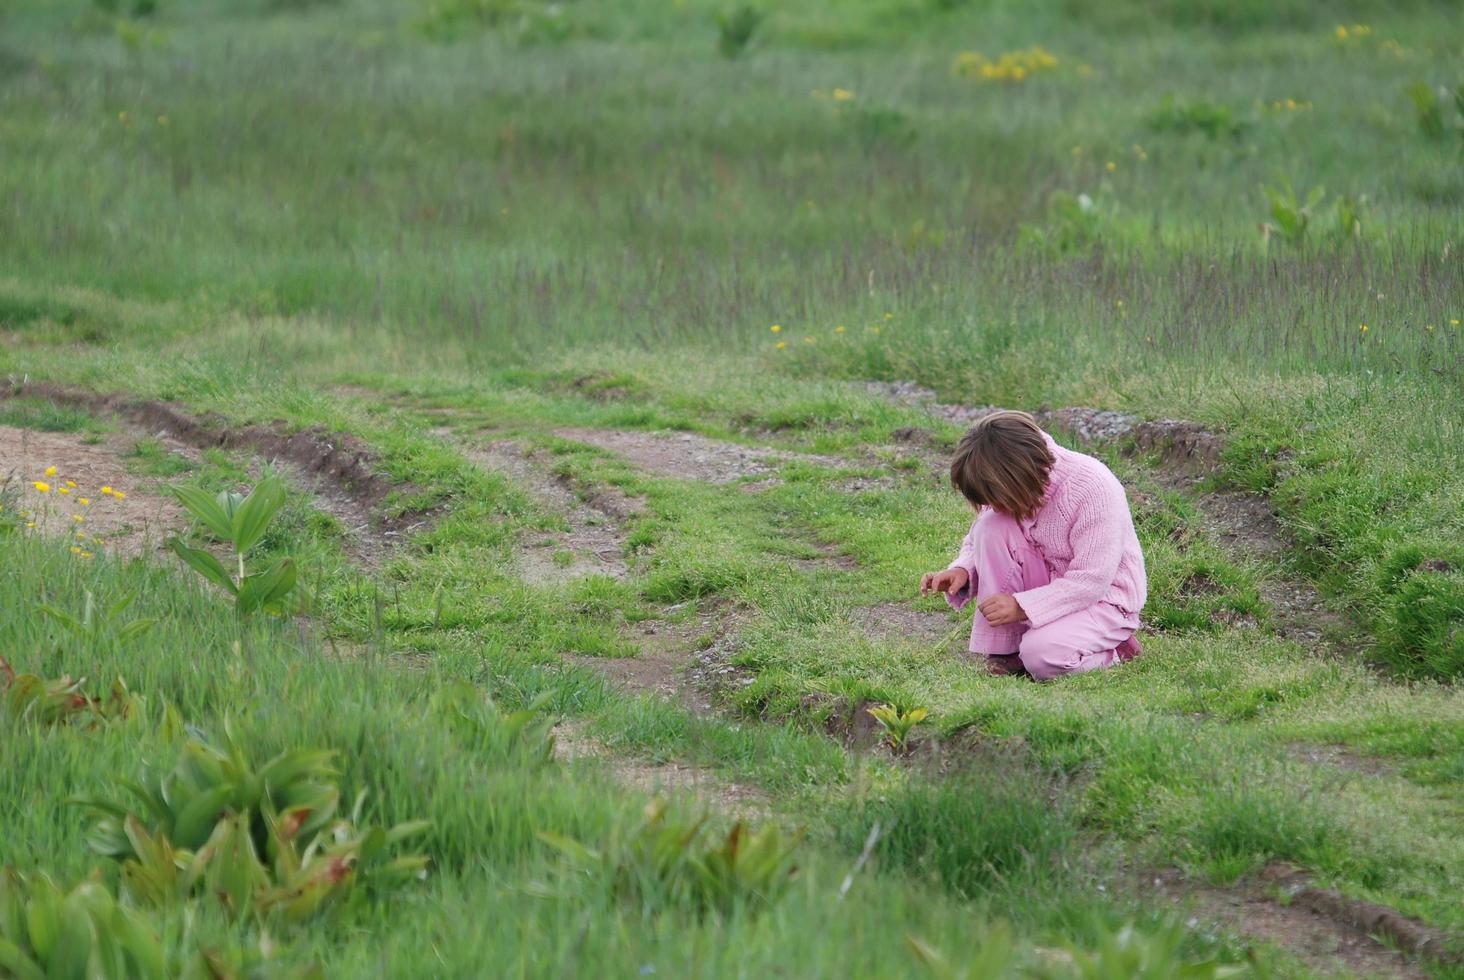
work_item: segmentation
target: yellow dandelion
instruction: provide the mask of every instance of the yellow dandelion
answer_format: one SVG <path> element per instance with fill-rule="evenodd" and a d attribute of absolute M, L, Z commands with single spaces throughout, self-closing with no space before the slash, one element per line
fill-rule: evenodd
<path fill-rule="evenodd" d="M 66 495 L 70 493 L 70 489 L 66 487 L 58 487 L 58 492 L 61 494 Z"/>
<path fill-rule="evenodd" d="M 126 494 L 121 491 L 113 491 L 113 497 L 118 500 L 125 499 Z"/>
<path fill-rule="evenodd" d="M 91 502 L 89 498 L 82 497 L 78 499 L 79 503 L 84 506 L 89 506 Z"/>
<path fill-rule="evenodd" d="M 80 523 L 84 521 L 84 516 L 79 514 L 72 515 L 72 519 L 76 522 Z"/>
<path fill-rule="evenodd" d="M 1335 35 L 1338 40 L 1346 40 L 1349 34 L 1347 27 L 1344 25 L 1338 24 L 1335 29 Z"/>
<path fill-rule="evenodd" d="M 69 488 L 76 488 L 77 484 L 73 481 L 67 480 L 65 485 Z"/>
<path fill-rule="evenodd" d="M 103 486 L 99 492 L 103 495 L 110 495 L 113 493 L 113 489 L 109 486 Z"/>
<path fill-rule="evenodd" d="M 785 349 L 787 345 L 785 341 L 779 341 L 774 345 L 776 350 L 781 350 Z"/>
<path fill-rule="evenodd" d="M 74 545 L 70 547 L 70 552 L 79 556 L 82 552 L 82 548 L 78 546 Z"/>
<path fill-rule="evenodd" d="M 46 468 L 44 472 L 44 476 L 52 477 L 56 475 L 58 471 L 56 466 L 53 465 Z"/>
<path fill-rule="evenodd" d="M 832 93 L 833 99 L 839 102 L 845 102 L 853 100 L 857 97 L 854 92 L 850 90 L 842 88 L 835 88 Z"/>
<path fill-rule="evenodd" d="M 80 552 L 80 557 L 84 559 L 90 559 L 94 557 L 92 552 L 84 550 Z"/>
<path fill-rule="evenodd" d="M 770 326 L 770 331 L 775 334 L 780 333 L 782 329 L 781 324 L 774 324 Z"/>
<path fill-rule="evenodd" d="M 1366 334 L 1369 329 L 1367 323 L 1361 323 L 1359 329 L 1361 334 Z"/>
<path fill-rule="evenodd" d="M 1112 161 L 1108 161 L 1105 166 L 1106 170 L 1110 173 L 1116 172 L 1117 167 L 1116 163 Z"/>
<path fill-rule="evenodd" d="M 34 488 L 39 492 L 44 493 L 51 491 L 51 486 L 43 481 L 34 481 L 33 484 Z"/>
<path fill-rule="evenodd" d="M 888 312 L 884 316 L 885 321 L 889 321 L 893 319 L 893 314 Z M 1458 321 L 1457 320 L 1453 322 L 1457 325 Z"/>
<path fill-rule="evenodd" d="M 846 326 L 840 325 L 835 328 L 835 334 L 842 334 L 846 332 Z"/>
<path fill-rule="evenodd" d="M 35 523 L 33 522 L 28 522 L 26 526 L 29 529 L 34 529 L 35 527 Z"/>
<path fill-rule="evenodd" d="M 874 326 L 869 329 L 873 334 L 878 335 L 880 334 L 880 327 Z"/>

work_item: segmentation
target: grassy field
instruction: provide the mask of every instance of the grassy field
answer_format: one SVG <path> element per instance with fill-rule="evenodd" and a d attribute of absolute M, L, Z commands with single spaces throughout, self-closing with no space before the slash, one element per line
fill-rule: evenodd
<path fill-rule="evenodd" d="M 102 975 L 667 976 L 1464 976 L 1464 462 L 1464 25 L 1454 4 L 1235 0 L 821 0 L 764 7 L 503 0 L 11 0 L 0 22 L 0 658 L 0 828 L 0 976 L 29 977 L 22 955 L 60 976 Z M 1200 467 L 1124 438 L 1091 444 L 1127 484 L 1152 578 L 1144 657 L 1120 669 L 1038 685 L 987 676 L 959 655 L 968 620 L 913 597 L 920 573 L 948 562 L 969 517 L 940 474 L 961 425 L 867 382 L 917 382 L 941 405 L 1096 408 L 1196 423 L 1222 447 Z M 246 491 L 274 473 L 287 490 L 247 569 L 288 558 L 299 579 L 280 614 L 247 614 L 160 544 L 170 534 L 229 559 L 167 490 Z M 891 748 L 867 707 L 929 710 L 906 752 Z M 138 802 L 125 785 L 178 766 L 169 801 Z M 81 800 L 113 801 L 138 818 L 119 840 Z M 182 783 L 224 780 L 229 793 L 186 815 Z M 47 877 L 74 896 L 38 941 Z"/>

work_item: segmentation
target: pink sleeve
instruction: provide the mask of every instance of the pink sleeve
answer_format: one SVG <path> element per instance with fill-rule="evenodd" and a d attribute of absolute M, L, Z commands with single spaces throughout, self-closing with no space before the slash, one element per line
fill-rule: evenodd
<path fill-rule="evenodd" d="M 1109 474 L 1103 474 L 1087 485 L 1075 488 L 1075 511 L 1069 533 L 1069 540 L 1073 550 L 1073 558 L 1065 572 L 1047 584 L 1015 595 L 1031 626 L 1040 627 L 1071 613 L 1079 611 L 1101 600 L 1115 581 L 1123 552 L 1122 516 L 1127 513 L 1127 503 L 1121 484 Z"/>
<path fill-rule="evenodd" d="M 968 574 L 968 584 L 960 590 L 946 595 L 948 603 L 957 610 L 962 609 L 975 594 L 976 579 L 975 544 L 976 525 L 974 521 L 962 543 L 959 553 L 948 569 L 964 569 Z"/>

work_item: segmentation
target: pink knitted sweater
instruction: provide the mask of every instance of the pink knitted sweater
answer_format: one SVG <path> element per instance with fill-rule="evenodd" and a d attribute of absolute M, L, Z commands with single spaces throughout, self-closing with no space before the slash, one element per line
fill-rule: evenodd
<path fill-rule="evenodd" d="M 1103 601 L 1135 614 L 1142 609 L 1148 592 L 1144 561 L 1123 486 L 1108 467 L 1096 458 L 1060 447 L 1048 436 L 1047 443 L 1056 458 L 1042 506 L 1033 517 L 1020 523 L 1027 538 L 1044 557 L 1052 577 L 1049 584 L 1014 595 L 1032 627 L 1039 627 Z M 959 555 L 949 568 L 963 568 L 971 574 L 974 594 L 974 552 L 972 535 L 968 535 Z"/>

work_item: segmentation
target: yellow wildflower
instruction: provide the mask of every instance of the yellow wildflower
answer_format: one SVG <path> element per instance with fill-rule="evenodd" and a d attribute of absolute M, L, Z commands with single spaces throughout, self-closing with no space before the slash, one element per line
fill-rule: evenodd
<path fill-rule="evenodd" d="M 71 553 L 78 555 L 82 554 L 82 549 L 78 546 L 74 545 L 70 547 Z"/>
<path fill-rule="evenodd" d="M 125 125 L 128 119 L 128 112 L 124 110 L 118 113 L 118 120 Z"/>
<path fill-rule="evenodd" d="M 45 476 L 51 477 L 56 475 L 58 471 L 56 466 L 53 465 L 46 468 L 44 472 Z"/>
<path fill-rule="evenodd" d="M 84 559 L 90 559 L 94 557 L 92 552 L 84 550 L 80 552 L 80 556 Z"/>
<path fill-rule="evenodd" d="M 1076 158 L 1082 156 L 1084 151 L 1082 145 L 1076 145 L 1071 148 L 1071 155 Z"/>
<path fill-rule="evenodd" d="M 1365 334 L 1368 330 L 1368 326 L 1365 322 L 1360 325 L 1360 333 Z"/>
<path fill-rule="evenodd" d="M 813 344 L 816 338 L 812 335 L 808 335 L 804 337 L 804 342 L 807 344 Z"/>
<path fill-rule="evenodd" d="M 1105 166 L 1106 170 L 1110 173 L 1116 172 L 1117 167 L 1116 163 L 1112 161 L 1108 161 Z"/>
<path fill-rule="evenodd" d="M 1338 24 L 1335 29 L 1335 35 L 1338 40 L 1346 40 L 1349 34 L 1347 27 L 1344 25 Z"/>
<path fill-rule="evenodd" d="M 840 102 L 852 101 L 856 97 L 854 91 L 836 87 L 832 92 L 833 100 Z"/>
<path fill-rule="evenodd" d="M 84 521 L 84 516 L 79 514 L 73 514 L 72 517 L 73 520 L 79 523 Z"/>
<path fill-rule="evenodd" d="M 110 486 L 103 486 L 100 491 L 102 495 L 110 495 L 114 492 Z"/>
<path fill-rule="evenodd" d="M 893 314 L 888 312 L 884 316 L 885 321 L 889 321 L 893 319 Z M 1453 322 L 1457 325 L 1458 321 L 1457 320 Z"/>
<path fill-rule="evenodd" d="M 846 326 L 840 325 L 835 328 L 835 334 L 842 334 L 846 332 Z"/>
<path fill-rule="evenodd" d="M 1459 326 L 1461 321 L 1457 318 L 1452 318 L 1449 323 L 1453 326 Z"/>
<path fill-rule="evenodd" d="M 60 494 L 66 495 L 70 493 L 70 489 L 66 487 L 58 487 L 57 489 Z"/>
<path fill-rule="evenodd" d="M 34 481 L 33 484 L 34 488 L 39 492 L 44 493 L 49 492 L 51 489 L 50 485 L 42 481 Z"/>
<path fill-rule="evenodd" d="M 65 485 L 69 488 L 76 488 L 77 484 L 73 481 L 67 480 Z"/>
<path fill-rule="evenodd" d="M 81 505 L 85 506 L 89 506 L 91 502 L 89 498 L 81 497 L 78 501 Z"/>
<path fill-rule="evenodd" d="M 34 529 L 35 527 L 35 523 L 33 522 L 28 522 L 26 526 L 29 529 Z"/>
<path fill-rule="evenodd" d="M 1427 324 L 1425 328 L 1427 332 L 1434 332 L 1434 324 Z"/>
<path fill-rule="evenodd" d="M 775 349 L 781 350 L 785 349 L 787 345 L 785 341 L 778 341 L 775 345 Z"/>
<path fill-rule="evenodd" d="M 157 122 L 159 126 L 167 126 L 169 123 L 169 118 L 166 114 L 162 114 L 157 117 Z"/>
<path fill-rule="evenodd" d="M 770 326 L 770 331 L 775 334 L 780 333 L 782 329 L 781 324 L 774 324 Z"/>
<path fill-rule="evenodd" d="M 113 491 L 113 497 L 118 500 L 125 499 L 126 494 L 121 491 Z"/>

